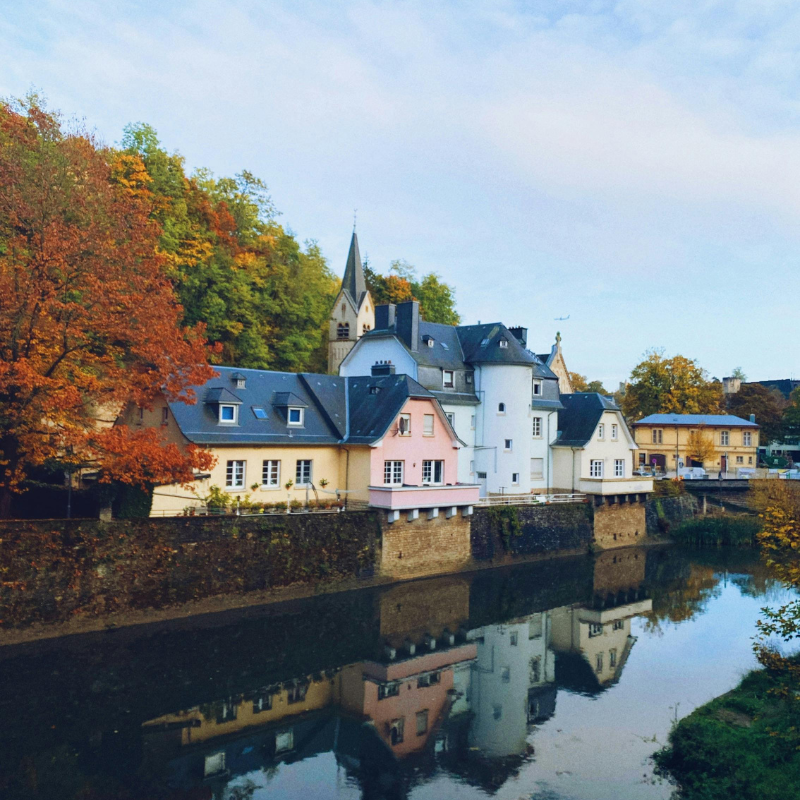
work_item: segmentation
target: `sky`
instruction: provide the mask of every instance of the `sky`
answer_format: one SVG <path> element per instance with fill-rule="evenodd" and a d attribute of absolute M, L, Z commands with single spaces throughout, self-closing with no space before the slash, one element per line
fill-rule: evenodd
<path fill-rule="evenodd" d="M 222 0 L 0 0 L 0 97 L 18 97 L 33 89 L 45 95 L 50 107 L 82 120 L 108 145 L 119 141 L 126 123 L 141 121 L 154 125 L 165 148 L 181 152 L 190 170 L 204 166 L 220 176 L 249 170 L 265 180 L 285 226 L 302 240 L 317 239 L 334 272 L 343 273 L 355 211 L 361 252 L 383 271 L 393 259 L 406 259 L 422 273 L 434 271 L 454 287 L 464 323 L 499 321 L 529 327 L 529 347 L 546 353 L 560 330 L 567 367 L 614 388 L 651 347 L 692 357 L 719 379 L 739 365 L 751 380 L 800 376 L 797 316 L 800 296 L 800 5 L 790 0 L 542 0 L 536 3 L 507 0 L 360 0 L 349 2 Z"/>

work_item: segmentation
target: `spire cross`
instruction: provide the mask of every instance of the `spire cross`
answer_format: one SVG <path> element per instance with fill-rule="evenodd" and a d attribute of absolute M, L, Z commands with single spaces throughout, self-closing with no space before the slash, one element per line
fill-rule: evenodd
<path fill-rule="evenodd" d="M 356 209 L 355 207 L 354 212 L 353 231 L 355 232 L 356 230 L 357 216 L 357 207 Z"/>

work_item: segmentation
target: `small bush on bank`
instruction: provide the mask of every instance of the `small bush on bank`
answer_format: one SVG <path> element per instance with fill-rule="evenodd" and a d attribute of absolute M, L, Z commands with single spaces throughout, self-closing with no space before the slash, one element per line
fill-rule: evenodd
<path fill-rule="evenodd" d="M 655 497 L 677 497 L 686 493 L 683 480 L 667 479 L 653 481 L 653 493 Z"/>
<path fill-rule="evenodd" d="M 671 531 L 671 535 L 674 540 L 680 543 L 698 546 L 726 546 L 747 547 L 754 546 L 758 543 L 756 538 L 761 528 L 761 520 L 755 517 L 743 515 L 738 516 L 730 515 L 700 517 L 685 521 Z"/>

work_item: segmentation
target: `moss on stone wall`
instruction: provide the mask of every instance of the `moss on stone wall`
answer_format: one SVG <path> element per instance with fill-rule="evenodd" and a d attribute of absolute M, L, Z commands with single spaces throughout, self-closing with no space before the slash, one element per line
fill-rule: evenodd
<path fill-rule="evenodd" d="M 163 608 L 180 603 L 216 596 L 373 575 L 378 551 L 379 523 L 375 512 L 349 512 L 345 514 L 256 517 L 154 519 L 105 522 L 90 520 L 23 521 L 5 523 L 0 530 L 0 627 L 24 626 L 36 622 L 63 622 L 81 614 L 98 616 L 120 611 Z"/>

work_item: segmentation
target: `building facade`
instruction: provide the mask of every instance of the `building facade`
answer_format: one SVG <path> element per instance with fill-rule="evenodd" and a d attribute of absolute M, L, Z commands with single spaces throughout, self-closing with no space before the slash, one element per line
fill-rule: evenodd
<path fill-rule="evenodd" d="M 759 427 L 754 420 L 747 420 L 731 415 L 700 414 L 696 415 L 652 414 L 631 425 L 639 448 L 638 459 L 641 466 L 653 467 L 666 471 L 673 471 L 683 466 L 701 466 L 707 470 L 725 473 L 756 468 L 758 463 Z M 698 460 L 690 442 L 691 436 L 701 437 L 710 443 L 709 452 L 703 460 Z"/>

